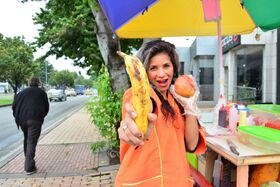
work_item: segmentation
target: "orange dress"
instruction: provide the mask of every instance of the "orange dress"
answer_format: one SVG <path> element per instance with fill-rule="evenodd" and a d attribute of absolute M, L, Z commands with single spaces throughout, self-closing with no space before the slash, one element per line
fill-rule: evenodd
<path fill-rule="evenodd" d="M 180 114 L 180 110 L 173 97 L 169 92 L 168 100 L 171 105 L 176 111 L 176 120 L 168 119 L 166 121 L 159 107 L 162 103 L 156 94 L 152 89 L 152 97 L 156 103 L 156 108 L 157 120 L 148 141 L 145 141 L 144 145 L 139 147 L 138 149 L 121 141 L 120 144 L 120 159 L 121 163 L 115 182 L 115 186 L 119 187 L 123 186 L 146 187 L 184 187 L 193 186 L 193 180 L 190 174 L 189 165 L 186 158 L 186 150 L 184 138 L 185 125 L 184 124 L 184 117 Z M 194 153 L 199 154 L 205 152 L 206 148 L 204 131 L 200 128 L 199 132 L 200 136 L 200 143 Z M 123 104 L 131 100 L 132 93 L 130 89 L 125 92 L 123 99 Z M 123 119 L 125 115 L 125 112 L 123 109 L 122 113 Z"/>

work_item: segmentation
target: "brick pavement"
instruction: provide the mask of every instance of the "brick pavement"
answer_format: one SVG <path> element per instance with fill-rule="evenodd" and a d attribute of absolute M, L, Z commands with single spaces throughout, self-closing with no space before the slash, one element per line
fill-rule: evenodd
<path fill-rule="evenodd" d="M 101 173 L 98 169 L 100 160 L 104 163 L 107 159 L 100 158 L 100 155 L 91 151 L 90 144 L 100 139 L 98 132 L 91 123 L 90 115 L 85 108 L 82 108 L 60 124 L 60 125 L 51 131 L 39 140 L 35 158 L 38 169 L 37 173 L 27 177 L 23 172 L 24 157 L 23 153 L 21 153 L 8 163 L 1 168 L 0 169 L 0 187 L 12 186 L 10 187 L 49 186 L 68 186 L 66 187 L 74 186 L 113 186 L 113 183 L 117 168 L 112 169 L 108 171 L 104 170 Z"/>

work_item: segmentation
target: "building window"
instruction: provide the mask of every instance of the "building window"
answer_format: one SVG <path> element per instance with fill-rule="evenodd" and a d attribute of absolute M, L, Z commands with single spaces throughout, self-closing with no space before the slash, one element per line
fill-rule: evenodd
<path fill-rule="evenodd" d="M 236 57 L 237 61 L 237 85 L 240 86 L 251 87 L 256 88 L 256 101 L 261 101 L 262 99 L 262 77 L 263 57 L 263 47 L 261 46 L 248 46 L 246 47 L 241 49 L 237 51 Z"/>
<path fill-rule="evenodd" d="M 201 96 L 201 100 L 206 101 L 213 101 L 214 97 L 213 98 L 214 89 L 213 91 L 214 76 L 214 72 L 213 67 L 201 67 L 199 70 L 199 81 Z"/>
<path fill-rule="evenodd" d="M 213 68 L 200 68 L 200 77 L 199 81 L 200 79 L 200 84 L 213 84 Z"/>
<path fill-rule="evenodd" d="M 182 61 L 180 62 L 179 75 L 183 75 L 184 73 L 184 61 Z"/>

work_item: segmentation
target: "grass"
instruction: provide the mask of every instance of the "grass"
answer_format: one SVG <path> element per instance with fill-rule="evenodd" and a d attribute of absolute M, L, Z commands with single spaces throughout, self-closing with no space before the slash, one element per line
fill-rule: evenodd
<path fill-rule="evenodd" d="M 5 105 L 14 103 L 13 102 L 13 100 L 12 99 L 2 100 L 0 98 L 0 105 Z"/>
<path fill-rule="evenodd" d="M 6 105 L 14 103 L 13 102 L 13 96 L 11 95 L 0 95 L 0 105 Z"/>

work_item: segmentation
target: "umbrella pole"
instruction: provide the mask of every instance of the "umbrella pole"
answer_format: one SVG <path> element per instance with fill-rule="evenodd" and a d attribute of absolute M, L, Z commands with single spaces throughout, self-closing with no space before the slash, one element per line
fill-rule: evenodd
<path fill-rule="evenodd" d="M 224 70 L 222 52 L 222 41 L 221 26 L 220 19 L 217 20 L 218 37 L 218 53 L 219 69 L 219 85 L 220 89 L 219 94 L 219 100 L 222 99 L 222 104 L 224 104 L 226 103 L 226 99 L 224 95 Z"/>
<path fill-rule="evenodd" d="M 222 106 L 225 106 L 226 102 L 224 95 L 224 71 L 222 55 L 222 39 L 221 30 L 220 19 L 217 20 L 218 39 L 218 52 L 219 70 L 219 97 L 217 101 L 216 105 L 214 109 L 214 118 L 213 122 L 214 126 L 218 126 L 218 121 L 219 111 Z"/>

